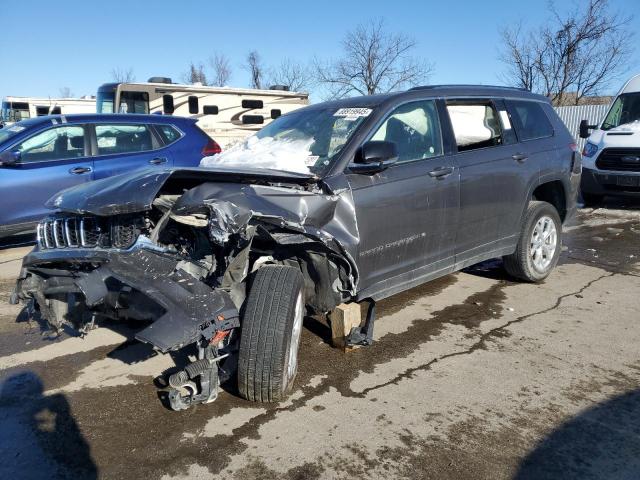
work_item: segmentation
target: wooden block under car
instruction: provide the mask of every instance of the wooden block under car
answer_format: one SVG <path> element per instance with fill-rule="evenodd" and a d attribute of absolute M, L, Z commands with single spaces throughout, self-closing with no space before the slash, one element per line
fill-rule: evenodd
<path fill-rule="evenodd" d="M 332 342 L 335 347 L 344 349 L 345 351 L 350 350 L 355 347 L 347 347 L 345 341 L 347 336 L 351 333 L 352 328 L 360 326 L 362 318 L 361 313 L 361 306 L 357 303 L 350 303 L 346 304 L 340 304 L 335 309 L 330 312 L 330 319 L 332 334 Z"/>

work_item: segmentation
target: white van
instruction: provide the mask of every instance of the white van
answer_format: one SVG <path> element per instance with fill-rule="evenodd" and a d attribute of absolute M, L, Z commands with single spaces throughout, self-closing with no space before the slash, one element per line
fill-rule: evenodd
<path fill-rule="evenodd" d="M 161 77 L 153 77 L 144 83 L 110 83 L 100 86 L 97 93 L 97 113 L 120 113 L 165 114 L 197 118 L 199 127 L 211 137 L 224 149 L 242 140 L 249 135 L 254 133 L 279 116 L 309 104 L 308 93 L 292 92 L 285 86 L 274 86 L 269 89 L 253 89 L 205 86 L 197 84 L 188 85 L 172 83 L 171 78 Z"/>
<path fill-rule="evenodd" d="M 95 113 L 96 109 L 96 102 L 95 98 L 88 97 L 82 98 L 46 98 L 6 96 L 2 102 L 0 112 L 0 124 L 8 125 L 23 120 L 40 116 L 62 114 L 89 113 Z"/>
<path fill-rule="evenodd" d="M 589 138 L 583 150 L 583 168 L 581 184 L 582 195 L 585 204 L 595 204 L 600 202 L 605 195 L 626 196 L 640 196 L 640 75 L 635 75 L 621 89 L 601 125 L 589 125 L 588 120 L 582 120 L 580 127 L 580 138 Z M 594 128 L 593 134 L 588 133 Z"/>

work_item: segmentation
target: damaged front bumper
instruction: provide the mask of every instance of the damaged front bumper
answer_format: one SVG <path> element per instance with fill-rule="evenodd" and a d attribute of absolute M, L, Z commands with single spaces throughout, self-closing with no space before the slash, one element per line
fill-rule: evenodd
<path fill-rule="evenodd" d="M 173 409 L 180 410 L 194 403 L 212 401 L 217 396 L 219 360 L 230 354 L 220 350 L 222 339 L 239 326 L 239 313 L 228 292 L 210 287 L 183 269 L 184 259 L 159 247 L 141 235 L 134 245 L 126 250 L 92 248 L 56 249 L 50 250 L 37 248 L 24 258 L 22 271 L 18 280 L 14 300 L 35 301 L 42 315 L 54 329 L 72 322 L 75 329 L 82 326 L 70 320 L 74 317 L 70 309 L 79 302 L 85 321 L 101 316 L 118 319 L 132 319 L 153 322 L 134 336 L 138 340 L 153 345 L 155 349 L 163 353 L 174 351 L 195 343 L 198 349 L 198 359 L 170 378 L 169 400 Z M 62 302 L 67 308 L 62 311 L 53 307 L 52 301 Z"/>

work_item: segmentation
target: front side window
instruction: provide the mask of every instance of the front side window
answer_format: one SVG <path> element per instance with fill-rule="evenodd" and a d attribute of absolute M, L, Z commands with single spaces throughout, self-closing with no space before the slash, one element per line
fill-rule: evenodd
<path fill-rule="evenodd" d="M 398 162 L 403 162 L 428 158 L 442 155 L 442 145 L 440 124 L 434 100 L 410 103 L 400 106 L 390 114 L 370 140 L 379 141 L 388 141 L 396 144 L 398 155 Z"/>
<path fill-rule="evenodd" d="M 516 117 L 519 136 L 522 141 L 549 137 L 553 136 L 553 128 L 547 116 L 538 102 L 510 100 L 509 102 L 512 108 L 512 112 Z"/>
<path fill-rule="evenodd" d="M 501 120 L 492 102 L 482 101 L 454 101 L 447 104 L 447 108 L 454 132 L 457 147 L 460 152 L 496 146 L 503 144 L 503 133 L 501 124 Z"/>
<path fill-rule="evenodd" d="M 21 154 L 21 162 L 33 162 L 79 158 L 84 156 L 84 128 L 79 126 L 62 126 L 48 129 L 33 136 L 19 144 L 16 148 Z"/>
<path fill-rule="evenodd" d="M 634 122 L 640 122 L 640 92 L 635 93 L 621 94 L 615 101 L 612 107 L 602 125 L 602 130 L 608 130 L 633 123 Z"/>
<path fill-rule="evenodd" d="M 118 109 L 118 113 L 125 113 L 149 114 L 149 98 L 147 92 L 141 92 L 121 91 L 120 100 Z"/>
<path fill-rule="evenodd" d="M 152 135 L 147 125 L 106 124 L 102 124 L 95 126 L 98 154 L 103 155 L 127 153 L 147 151 L 153 149 Z"/>

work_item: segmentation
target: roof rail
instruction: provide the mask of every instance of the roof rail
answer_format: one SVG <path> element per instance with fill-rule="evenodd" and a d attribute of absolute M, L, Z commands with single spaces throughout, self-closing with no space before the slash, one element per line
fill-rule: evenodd
<path fill-rule="evenodd" d="M 519 87 L 500 86 L 494 85 L 463 84 L 444 84 L 442 85 L 433 85 L 417 86 L 408 90 L 411 91 L 419 90 L 436 89 L 443 88 L 466 87 L 482 88 L 495 89 L 503 89 L 521 91 L 528 91 L 527 89 Z"/>

